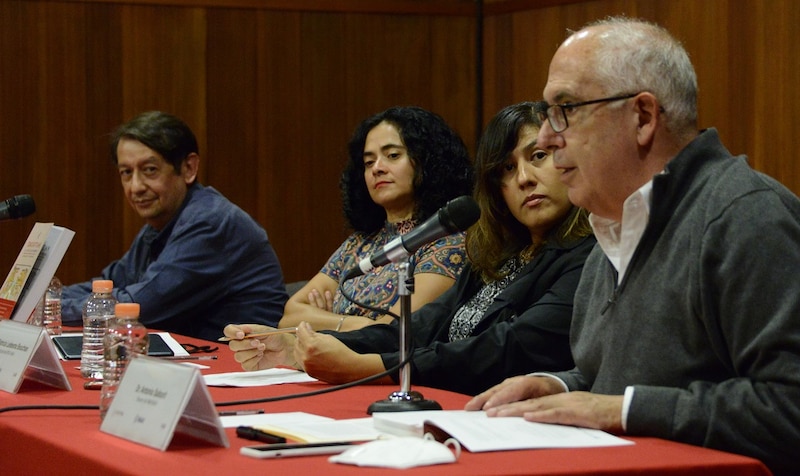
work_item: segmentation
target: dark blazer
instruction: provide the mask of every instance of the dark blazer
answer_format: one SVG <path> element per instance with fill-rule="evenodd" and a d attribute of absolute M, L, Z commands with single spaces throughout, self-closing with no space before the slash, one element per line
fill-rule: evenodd
<path fill-rule="evenodd" d="M 506 289 L 497 296 L 469 338 L 451 343 L 448 337 L 449 326 L 457 310 L 479 291 L 484 283 L 472 268 L 465 269 L 452 288 L 411 316 L 411 332 L 414 348 L 411 370 L 412 384 L 440 388 L 468 394 L 479 393 L 509 377 L 537 371 L 554 371 L 570 369 L 574 366 L 569 345 L 569 332 L 574 296 L 585 259 L 596 242 L 594 237 L 587 237 L 568 246 L 546 245 Z M 340 340 L 357 353 L 380 353 L 386 369 L 399 364 L 399 326 L 394 321 L 391 325 L 379 324 L 348 332 L 332 333 Z"/>

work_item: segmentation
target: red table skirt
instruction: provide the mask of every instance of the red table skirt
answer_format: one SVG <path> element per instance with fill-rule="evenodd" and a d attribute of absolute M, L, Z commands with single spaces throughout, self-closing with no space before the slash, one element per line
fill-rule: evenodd
<path fill-rule="evenodd" d="M 210 474 L 273 474 L 376 475 L 385 475 L 389 469 L 365 468 L 329 463 L 326 455 L 280 459 L 258 460 L 240 455 L 239 449 L 254 442 L 237 438 L 234 429 L 225 429 L 231 444 L 229 448 L 222 448 L 178 434 L 164 452 L 100 432 L 100 416 L 96 410 L 28 410 L 0 413 L 0 446 L 3 474 L 101 475 Z M 769 471 L 759 461 L 745 457 L 653 438 L 630 438 L 636 445 L 621 447 L 578 449 L 526 450 L 474 454 L 464 451 L 457 463 L 404 470 L 404 474 L 447 475 L 609 474 L 614 475 L 649 473 L 663 475 L 695 474 L 729 476 L 768 475 Z M 340 419 L 367 417 L 366 410 L 371 403 L 384 399 L 397 388 L 393 386 L 367 385 L 316 396 L 241 407 L 246 408 L 262 408 L 268 413 L 302 411 Z M 72 385 L 73 391 L 59 390 L 26 380 L 17 394 L 0 392 L 0 407 L 23 405 L 96 405 L 99 399 L 99 391 L 85 390 L 75 360 L 62 363 Z M 298 393 L 328 387 L 316 382 L 248 388 L 208 388 L 215 403 Z M 413 387 L 427 398 L 435 400 L 445 409 L 462 409 L 469 396 L 430 388 Z M 220 344 L 220 349 L 210 355 L 219 355 L 219 360 L 197 362 L 211 366 L 202 373 L 241 371 L 226 346 Z M 205 345 L 210 343 L 176 335 L 178 342 Z"/>

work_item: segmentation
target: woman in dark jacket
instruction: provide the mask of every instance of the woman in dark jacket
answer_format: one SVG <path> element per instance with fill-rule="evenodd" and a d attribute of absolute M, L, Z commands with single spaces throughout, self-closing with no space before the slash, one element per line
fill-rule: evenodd
<path fill-rule="evenodd" d="M 594 243 L 585 211 L 572 205 L 549 152 L 535 146 L 540 123 L 536 111 L 540 104 L 527 102 L 506 107 L 491 120 L 482 137 L 477 156 L 475 198 L 481 208 L 481 219 L 467 231 L 466 245 L 470 263 L 451 289 L 413 314 L 410 326 L 414 349 L 410 372 L 412 383 L 471 394 L 481 392 L 508 377 L 534 371 L 565 370 L 573 367 L 568 338 L 573 299 L 584 261 Z M 225 334 L 234 338 L 230 345 L 244 369 L 251 370 L 287 365 L 301 368 L 316 378 L 333 383 L 348 382 L 384 371 L 399 362 L 399 326 L 395 323 L 339 333 L 317 333 L 301 323 L 296 335 L 274 335 L 262 340 L 240 339 L 246 334 L 266 330 L 260 325 L 227 326 Z"/>

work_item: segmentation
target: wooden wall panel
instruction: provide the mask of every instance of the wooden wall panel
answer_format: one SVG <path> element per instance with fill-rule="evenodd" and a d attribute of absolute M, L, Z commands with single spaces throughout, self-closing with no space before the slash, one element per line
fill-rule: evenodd
<path fill-rule="evenodd" d="M 87 153 L 75 167 L 76 172 L 86 179 L 65 195 L 70 204 L 67 210 L 62 207 L 52 220 L 77 232 L 57 275 L 70 282 L 97 275 L 102 268 L 109 263 L 108 256 L 119 256 L 130 246 L 131 236 L 124 233 L 125 214 L 130 212 L 130 208 L 122 194 L 116 170 L 110 160 L 108 142 L 108 135 L 113 128 L 125 119 L 122 109 L 122 39 L 120 35 L 122 16 L 119 8 L 97 5 L 74 13 L 85 18 L 85 44 L 76 51 L 85 52 L 86 84 L 82 87 L 86 89 L 86 135 Z M 61 214 L 68 210 L 70 218 L 63 218 Z M 81 56 L 73 52 L 76 59 Z"/>
<path fill-rule="evenodd" d="M 468 19 L 461 19 L 455 41 L 440 32 L 444 27 L 425 17 L 364 14 L 333 15 L 325 13 L 222 11 L 216 10 L 208 12 L 209 34 L 209 96 L 209 137 L 209 182 L 238 203 L 265 226 L 291 280 L 306 278 L 314 274 L 346 235 L 339 198 L 338 179 L 346 159 L 346 144 L 355 126 L 367 116 L 394 105 L 417 104 L 443 114 L 459 132 L 468 133 L 475 114 L 471 108 L 465 114 L 462 97 L 474 93 L 472 60 L 459 53 L 474 40 Z M 243 162 L 237 171 L 231 170 L 230 160 Z"/>
<path fill-rule="evenodd" d="M 752 104 L 747 110 L 734 109 L 734 118 L 739 121 L 747 132 L 749 142 L 745 143 L 756 167 L 788 184 L 796 193 L 800 193 L 800 164 L 796 157 L 800 132 L 800 64 L 796 57 L 800 44 L 800 4 L 791 0 L 771 0 L 767 2 L 754 1 L 750 4 L 747 13 L 743 12 L 741 16 L 744 24 L 748 24 L 753 35 L 743 36 L 744 40 L 753 44 L 752 62 L 743 73 L 751 77 L 753 86 L 751 94 L 738 96 L 733 99 L 737 105 L 744 100 Z"/>
<path fill-rule="evenodd" d="M 233 9 L 245 9 L 295 11 L 299 12 L 304 11 L 350 13 L 412 14 L 417 15 L 471 15 L 475 8 L 473 0 L 62 0 L 60 1 L 102 4 L 121 4 L 198 7 Z M 527 0 L 527 2 L 560 2 L 577 0 Z M 491 2 L 505 2 L 509 0 L 487 0 Z"/>
<path fill-rule="evenodd" d="M 32 15 L 22 11 L 23 7 L 18 3 L 0 2 L 0 189 L 3 199 L 19 194 L 30 193 L 32 164 L 29 157 L 26 161 L 23 139 L 24 126 L 21 112 L 24 108 L 24 98 L 30 97 L 35 93 L 36 85 L 31 81 L 25 81 L 26 74 L 23 68 L 23 61 L 31 46 L 22 40 L 27 27 L 23 27 L 23 19 Z M 0 222 L 0 250 L 3 254 L 1 273 L 3 280 L 19 250 L 18 246 L 30 230 L 33 222 L 26 219 Z"/>
<path fill-rule="evenodd" d="M 207 83 L 206 50 L 206 10 L 197 8 L 122 6 L 120 23 L 122 84 L 122 108 L 123 120 L 127 120 L 144 111 L 153 110 L 164 110 L 183 118 L 190 126 L 198 138 L 200 149 L 205 150 L 207 134 L 206 111 Z M 205 171 L 201 169 L 201 179 L 205 178 Z"/>
<path fill-rule="evenodd" d="M 34 221 L 54 221 L 67 226 L 85 228 L 93 205 L 87 198 L 95 181 L 97 168 L 93 161 L 87 120 L 89 100 L 89 72 L 85 48 L 88 40 L 86 6 L 58 3 L 18 2 L 1 2 L 0 7 L 1 36 L 0 45 L 0 97 L 0 190 L 4 197 L 29 192 L 34 198 L 38 209 L 34 217 L 1 223 L 0 232 L 3 270 L 9 269 Z M 86 232 L 82 238 L 75 239 L 78 259 L 67 258 L 64 265 L 83 273 L 86 269 Z M 102 253 L 107 242 L 101 239 L 96 248 Z"/>
<path fill-rule="evenodd" d="M 257 107 L 254 101 L 258 80 L 258 15 L 244 11 L 212 10 L 207 13 L 207 67 L 203 70 L 207 77 L 207 88 L 210 93 L 206 98 L 207 145 L 201 151 L 201 168 L 205 173 L 202 182 L 219 190 L 231 200 L 244 208 L 248 197 L 257 197 L 261 174 L 257 173 L 261 157 L 257 141 L 259 134 L 257 117 L 265 112 Z M 245 210 L 254 215 L 254 208 Z"/>
<path fill-rule="evenodd" d="M 403 3 L 403 14 L 388 14 L 359 7 L 355 13 L 318 11 L 307 1 L 301 9 L 290 11 L 215 3 L 177 2 L 33 1 L 0 1 L 0 191 L 6 196 L 30 192 L 39 206 L 35 216 L 1 224 L 0 268 L 8 270 L 34 221 L 54 221 L 78 232 L 58 273 L 66 283 L 86 279 L 124 252 L 143 223 L 123 198 L 115 169 L 108 161 L 107 134 L 118 124 L 145 110 L 166 110 L 184 118 L 197 134 L 201 150 L 200 181 L 220 190 L 266 227 L 290 281 L 312 276 L 346 235 L 337 182 L 346 158 L 346 144 L 358 121 L 391 105 L 417 104 L 440 113 L 463 135 L 468 146 L 474 144 L 474 19 L 463 15 L 408 14 L 409 3 Z"/>
<path fill-rule="evenodd" d="M 475 110 L 477 105 L 475 47 L 476 20 L 471 18 L 432 17 L 430 27 L 431 36 L 430 75 L 427 84 L 420 84 L 420 90 L 427 91 L 431 94 L 430 108 L 445 117 L 450 125 L 460 134 L 471 151 L 476 150 L 479 131 L 475 129 L 477 119 Z"/>
<path fill-rule="evenodd" d="M 219 189 L 264 225 L 283 263 L 288 281 L 311 277 L 345 235 L 337 182 L 346 157 L 345 145 L 357 123 L 366 116 L 395 104 L 416 104 L 438 112 L 460 133 L 472 151 L 476 142 L 475 22 L 465 1 L 339 2 L 335 11 L 316 1 L 208 0 L 7 0 L 0 2 L 0 200 L 20 193 L 32 193 L 39 209 L 33 217 L 0 223 L 0 269 L 9 269 L 34 221 L 54 221 L 78 232 L 58 274 L 68 282 L 87 278 L 125 250 L 142 223 L 125 202 L 113 167 L 108 162 L 107 133 L 119 123 L 147 109 L 164 109 L 183 117 L 197 133 L 201 146 L 201 181 Z M 798 128 L 800 65 L 791 59 L 800 42 L 800 8 L 793 0 L 535 0 L 488 1 L 484 25 L 483 122 L 509 103 L 541 97 L 550 57 L 568 29 L 609 14 L 640 16 L 662 23 L 684 41 L 697 67 L 700 83 L 700 119 L 702 126 L 717 126 L 732 152 L 749 154 L 755 167 L 776 177 L 797 193 L 800 189 L 800 168 L 793 159 L 793 139 Z"/>
<path fill-rule="evenodd" d="M 307 94 L 310 82 L 321 80 L 319 76 L 311 77 L 305 67 L 305 49 L 301 38 L 308 33 L 303 29 L 303 15 L 297 12 L 259 13 L 256 96 L 258 108 L 257 149 L 254 156 L 259 180 L 257 220 L 266 227 L 272 243 L 281 260 L 287 280 L 307 279 L 321 269 L 321 263 L 343 235 L 341 216 L 335 180 L 340 162 L 336 141 L 321 141 L 316 129 L 328 130 L 327 124 L 340 124 L 340 117 L 325 104 L 314 104 L 312 97 Z M 327 180 L 314 176 L 314 170 L 329 174 Z"/>
<path fill-rule="evenodd" d="M 800 45 L 800 29 L 796 28 L 800 15 L 800 4 L 789 0 L 676 0 L 662 1 L 640 0 L 599 0 L 590 2 L 566 2 L 560 5 L 526 9 L 489 17 L 485 25 L 487 42 L 485 55 L 487 80 L 484 90 L 484 117 L 489 117 L 498 109 L 511 102 L 540 97 L 550 57 L 564 37 L 567 28 L 575 29 L 589 21 L 609 15 L 621 14 L 648 19 L 663 25 L 685 44 L 696 67 L 699 85 L 699 119 L 701 127 L 717 127 L 728 148 L 735 154 L 747 154 L 754 167 L 778 179 L 796 193 L 800 192 L 800 166 L 796 165 L 793 140 L 798 130 L 798 121 L 794 112 L 800 104 L 800 93 L 796 87 L 800 79 L 800 63 L 792 60 L 795 51 Z M 513 75 L 505 75 L 503 71 L 510 65 Z"/>

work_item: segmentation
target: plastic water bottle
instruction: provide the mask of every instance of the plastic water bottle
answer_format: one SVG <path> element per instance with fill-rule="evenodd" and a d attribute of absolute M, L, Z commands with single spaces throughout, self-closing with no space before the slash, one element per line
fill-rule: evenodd
<path fill-rule="evenodd" d="M 50 335 L 60 335 L 62 331 L 61 298 L 62 296 L 62 285 L 59 279 L 54 276 L 51 281 L 43 297 L 43 325 Z"/>
<path fill-rule="evenodd" d="M 92 283 L 92 293 L 83 308 L 83 332 L 80 369 L 82 377 L 95 380 L 101 380 L 103 372 L 103 360 L 104 340 L 109 324 L 109 320 L 114 318 L 114 307 L 118 301 L 112 296 L 113 284 L 112 280 L 97 280 Z"/>
<path fill-rule="evenodd" d="M 41 299 L 37 303 L 34 309 L 28 319 L 27 323 L 34 326 L 43 326 L 44 300 L 44 294 Z"/>
<path fill-rule="evenodd" d="M 103 381 L 100 399 L 100 414 L 103 419 L 112 402 L 127 364 L 135 354 L 146 355 L 149 347 L 149 338 L 147 329 L 138 320 L 141 305 L 134 303 L 117 303 L 115 309 L 115 318 L 109 328 L 105 338 Z"/>

